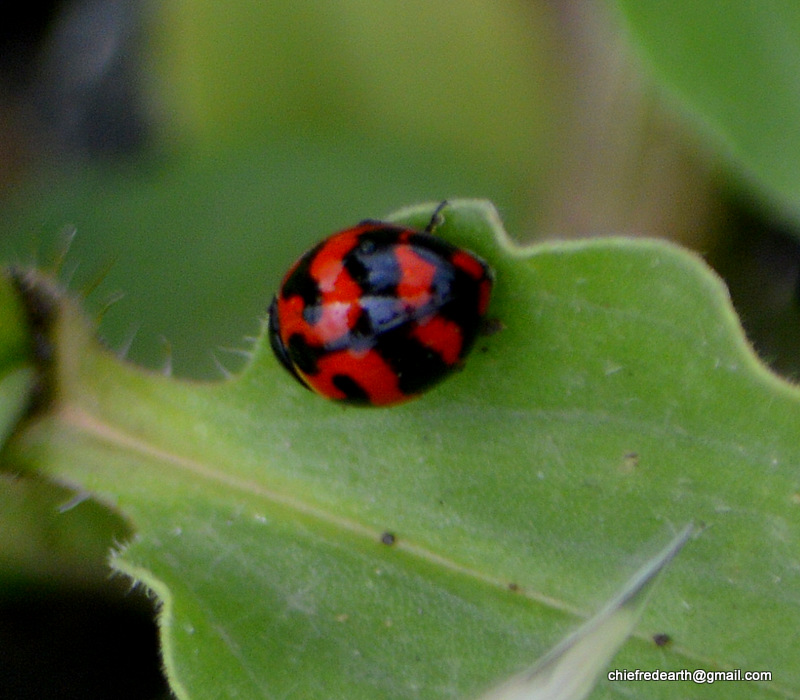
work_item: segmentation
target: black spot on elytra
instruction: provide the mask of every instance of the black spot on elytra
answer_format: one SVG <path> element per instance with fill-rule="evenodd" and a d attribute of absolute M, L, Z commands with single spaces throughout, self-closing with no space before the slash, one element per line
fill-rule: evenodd
<path fill-rule="evenodd" d="M 277 310 L 277 305 L 278 301 L 276 295 L 271 302 L 268 313 L 269 318 L 268 335 L 271 347 L 275 355 L 282 365 L 293 375 L 299 379 L 290 360 L 286 349 L 280 337 L 280 327 Z"/>
<path fill-rule="evenodd" d="M 291 359 L 296 368 L 300 371 L 309 376 L 314 376 L 319 372 L 318 363 L 318 359 L 324 353 L 320 349 L 307 343 L 301 334 L 293 334 L 289 339 L 287 350 L 287 354 Z"/>
<path fill-rule="evenodd" d="M 438 353 L 408 335 L 408 328 L 402 328 L 395 332 L 385 334 L 378 339 L 375 345 L 375 349 L 393 370 L 397 376 L 399 389 L 405 394 L 410 395 L 419 393 L 439 381 L 449 372 L 451 368 Z"/>
<path fill-rule="evenodd" d="M 295 268 L 284 282 L 281 288 L 282 299 L 287 299 L 297 295 L 303 300 L 305 308 L 318 305 L 320 296 L 320 292 L 317 284 L 310 273 L 310 266 L 317 255 L 324 245 L 324 242 L 319 244 L 303 255 Z"/>
<path fill-rule="evenodd" d="M 346 400 L 351 403 L 364 404 L 371 404 L 369 394 L 350 376 L 341 374 L 337 374 L 331 379 L 334 386 L 346 395 Z"/>

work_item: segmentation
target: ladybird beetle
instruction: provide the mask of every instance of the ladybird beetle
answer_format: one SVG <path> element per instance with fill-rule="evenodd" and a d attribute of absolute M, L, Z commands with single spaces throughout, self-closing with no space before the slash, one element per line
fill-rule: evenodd
<path fill-rule="evenodd" d="M 301 384 L 327 398 L 356 404 L 379 406 L 395 404 L 413 398 L 461 366 L 480 331 L 488 307 L 493 281 L 493 271 L 482 259 L 431 234 L 445 202 L 438 206 L 424 231 L 372 219 L 330 236 L 302 255 L 287 273 L 269 308 L 269 340 L 276 357 Z"/>

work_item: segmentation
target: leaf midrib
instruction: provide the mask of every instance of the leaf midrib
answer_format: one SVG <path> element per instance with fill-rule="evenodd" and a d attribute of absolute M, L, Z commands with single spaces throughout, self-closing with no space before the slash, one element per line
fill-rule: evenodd
<path fill-rule="evenodd" d="M 378 541 L 382 533 L 377 529 L 363 524 L 352 518 L 347 518 L 290 495 L 266 488 L 258 482 L 230 475 L 198 460 L 179 455 L 126 432 L 94 415 L 79 406 L 64 403 L 57 413 L 58 420 L 68 428 L 94 440 L 171 466 L 191 476 L 247 495 L 262 498 L 276 505 L 374 543 Z M 467 566 L 406 539 L 401 539 L 394 544 L 393 548 L 433 566 L 488 586 L 508 591 L 508 581 Z M 582 621 L 588 619 L 589 613 L 565 601 L 525 587 L 513 593 L 552 611 L 564 613 Z M 670 651 L 685 661 L 686 665 L 732 671 L 735 667 L 698 654 L 684 646 L 672 645 Z M 773 681 L 768 685 L 757 683 L 763 690 L 767 690 L 776 697 L 792 700 L 800 700 L 800 694 Z M 650 635 L 636 630 L 631 636 L 646 644 L 653 644 Z"/>

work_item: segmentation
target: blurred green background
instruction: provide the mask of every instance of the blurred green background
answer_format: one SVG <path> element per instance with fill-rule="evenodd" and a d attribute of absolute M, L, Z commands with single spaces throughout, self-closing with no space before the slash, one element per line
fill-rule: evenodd
<path fill-rule="evenodd" d="M 52 0 L 29 3 L 0 27 L 0 256 L 5 261 L 54 267 L 72 290 L 84 294 L 109 346 L 152 368 L 170 365 L 177 375 L 208 379 L 238 368 L 284 270 L 309 244 L 340 228 L 409 204 L 458 197 L 490 198 L 498 207 L 512 236 L 521 241 L 612 234 L 662 236 L 692 247 L 705 256 L 727 280 L 750 337 L 765 358 L 786 374 L 796 374 L 800 347 L 798 214 L 800 189 L 800 4 L 770 2 L 469 0 L 230 2 L 203 0 Z M 152 686 L 116 685 L 113 697 L 151 697 L 162 693 L 154 647 L 141 660 L 131 652 L 155 637 L 150 623 L 140 635 L 134 622 L 115 635 L 133 643 L 117 663 L 97 663 L 99 648 L 80 649 L 77 636 L 107 648 L 92 610 L 109 618 L 101 601 L 122 596 L 149 621 L 150 605 L 128 595 L 126 582 L 104 582 L 106 541 L 92 542 L 91 531 L 71 537 L 41 527 L 67 496 L 46 486 L 9 479 L 1 490 L 0 587 L 0 646 L 21 650 L 2 677 L 20 679 L 16 697 L 53 696 L 29 681 L 58 670 L 53 659 L 63 660 L 67 675 L 58 676 L 59 697 L 103 697 L 109 682 L 98 676 L 96 689 L 66 693 L 69 678 L 92 674 L 102 665 L 114 680 L 127 668 Z M 103 531 L 124 539 L 125 524 L 98 508 Z M 78 591 L 81 603 L 67 602 L 49 595 L 51 589 Z M 21 672 L 24 647 L 41 670 Z"/>
<path fill-rule="evenodd" d="M 100 328 L 110 346 L 153 368 L 171 362 L 176 375 L 219 378 L 219 365 L 236 370 L 242 359 L 233 350 L 246 347 L 286 266 L 309 244 L 332 231 L 411 203 L 455 197 L 489 197 L 499 208 L 512 235 L 521 240 L 616 233 L 665 236 L 715 255 L 736 232 L 743 212 L 750 226 L 763 217 L 740 186 L 713 139 L 688 118 L 679 101 L 649 73 L 618 9 L 613 4 L 467 0 L 394 3 L 357 0 L 270 3 L 242 0 L 224 4 L 202 1 L 75 0 L 50 4 L 39 25 L 8 26 L 3 71 L 6 76 L 0 130 L 0 254 L 4 259 L 46 265 L 59 257 L 66 237 L 76 232 L 60 274 L 77 291 L 102 283 L 87 304 L 98 315 L 113 299 Z M 767 341 L 766 355 L 779 352 Z M 731 255 L 719 255 L 723 269 Z"/>
<path fill-rule="evenodd" d="M 41 49 L 31 86 L 17 102 L 5 140 L 13 140 L 14 162 L 6 162 L 1 199 L 0 243 L 3 256 L 44 264 L 57 253 L 62 234 L 77 231 L 62 272 L 76 290 L 103 275 L 101 289 L 89 302 L 97 310 L 119 292 L 126 296 L 106 314 L 101 330 L 113 348 L 131 342 L 130 357 L 153 367 L 164 363 L 169 344 L 176 374 L 203 377 L 220 376 L 211 353 L 219 347 L 242 347 L 244 336 L 253 334 L 285 267 L 313 241 L 335 230 L 414 202 L 462 196 L 491 197 L 519 228 L 529 215 L 533 193 L 555 161 L 560 86 L 550 11 L 519 3 L 447 2 L 375 3 L 360 0 L 334 3 L 306 2 L 278 3 L 251 2 L 81 3 L 84 11 L 63 7 Z M 221 354 L 225 366 L 235 366 L 237 358 Z"/>

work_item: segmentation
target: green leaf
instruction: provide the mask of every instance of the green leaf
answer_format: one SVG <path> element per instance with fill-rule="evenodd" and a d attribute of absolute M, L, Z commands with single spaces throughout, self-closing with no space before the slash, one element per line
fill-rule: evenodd
<path fill-rule="evenodd" d="M 62 486 L 19 474 L 18 465 L 3 454 L 0 476 L 0 591 L 15 585 L 27 588 L 32 581 L 83 583 L 106 580 L 108 549 L 112 541 L 129 535 L 124 522 L 116 515 L 96 503 L 86 502 L 80 509 L 72 508 L 89 494 L 77 495 Z M 0 447 L 4 444 L 30 410 L 48 400 L 49 344 L 47 322 L 52 311 L 50 291 L 39 294 L 37 279 L 15 270 L 11 275 L 0 275 Z M 24 305 L 19 294 L 19 289 L 26 289 Z M 39 372 L 35 367 L 35 360 L 39 361 Z"/>
<path fill-rule="evenodd" d="M 13 280 L 8 276 L 0 276 L 0 447 L 4 444 L 31 401 L 36 382 L 33 359 L 33 343 L 25 311 L 16 291 Z"/>
<path fill-rule="evenodd" d="M 800 65 L 800 4 L 792 2 L 749 2 L 745 0 L 714 2 L 639 0 L 616 0 L 628 24 L 631 37 L 659 80 L 671 90 L 745 177 L 757 184 L 766 198 L 796 217 L 800 217 L 800 111 L 800 93 L 797 88 Z"/>
<path fill-rule="evenodd" d="M 66 488 L 40 479 L 0 472 L 0 593 L 23 590 L 27 595 L 35 582 L 50 588 L 57 585 L 90 587 L 106 583 L 108 578 L 108 552 L 113 543 L 130 537 L 130 531 L 120 516 L 92 500 L 85 493 L 76 495 Z"/>
<path fill-rule="evenodd" d="M 22 417 L 32 398 L 36 380 L 25 313 L 10 276 L 4 275 L 0 277 L 0 447 L 4 445 Z M 24 567 L 23 562 L 33 549 L 28 529 L 20 525 L 28 519 L 29 509 L 21 506 L 27 503 L 26 497 L 18 495 L 19 486 L 13 476 L 0 473 L 0 572 L 6 575 L 10 572 L 18 573 Z M 25 536 L 19 536 L 20 529 L 25 531 Z M 0 585 L 5 576 L 0 576 Z"/>
<path fill-rule="evenodd" d="M 6 371 L 0 378 L 0 445 L 6 440 L 22 415 L 33 390 L 35 381 L 33 368 L 29 366 L 24 366 Z"/>
<path fill-rule="evenodd" d="M 722 285 L 698 258 L 664 242 L 608 239 L 517 249 L 509 243 L 492 206 L 467 200 L 448 207 L 440 234 L 490 259 L 498 276 L 491 311 L 505 329 L 481 341 L 463 371 L 415 402 L 381 411 L 343 407 L 315 397 L 286 375 L 260 337 L 246 371 L 231 381 L 207 384 L 179 381 L 129 366 L 99 347 L 72 301 L 59 296 L 51 323 L 58 389 L 52 409 L 13 441 L 11 457 L 91 492 L 126 515 L 137 535 L 113 557 L 113 566 L 146 584 L 162 600 L 161 625 L 166 670 L 179 697 L 461 698 L 474 695 L 527 666 L 620 586 L 649 542 L 692 520 L 709 528 L 672 564 L 634 637 L 620 650 L 619 668 L 771 670 L 774 682 L 715 685 L 719 698 L 800 697 L 794 626 L 800 604 L 800 463 L 798 391 L 764 370 L 747 345 Z M 649 698 L 684 698 L 687 688 L 667 682 L 646 687 Z M 422 226 L 431 214 L 429 205 L 400 212 L 396 219 Z M 617 697 L 621 686 L 602 681 L 593 697 Z M 662 648 L 651 641 L 654 634 L 669 634 L 674 643 Z"/>

